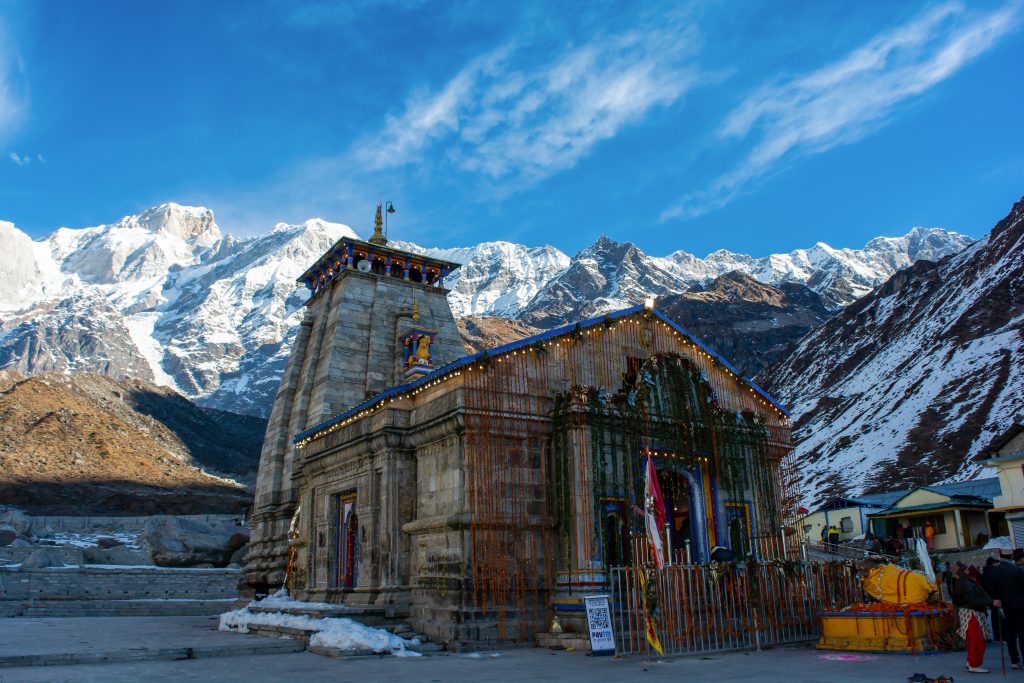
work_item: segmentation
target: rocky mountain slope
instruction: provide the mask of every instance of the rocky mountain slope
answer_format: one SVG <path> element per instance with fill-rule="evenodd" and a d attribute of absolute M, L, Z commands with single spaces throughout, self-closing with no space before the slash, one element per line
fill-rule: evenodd
<path fill-rule="evenodd" d="M 774 287 L 739 272 L 731 272 L 716 278 L 705 287 L 697 286 L 684 293 L 659 298 L 656 305 L 674 320 L 729 360 L 744 376 L 752 377 L 788 353 L 802 337 L 829 319 L 832 315 L 819 294 L 802 284 L 787 282 Z"/>
<path fill-rule="evenodd" d="M 62 228 L 35 242 L 10 223 L 0 224 L 0 366 L 25 373 L 93 371 L 117 378 L 139 378 L 174 389 L 204 405 L 251 415 L 267 415 L 301 314 L 305 294 L 293 280 L 339 237 L 356 235 L 348 226 L 314 219 L 299 225 L 278 224 L 266 234 L 242 239 L 222 234 L 210 210 L 166 204 L 108 225 L 79 229 Z M 827 307 L 839 306 L 916 259 L 958 252 L 971 240 L 939 229 L 916 229 L 904 237 L 874 239 L 862 250 L 832 249 L 824 245 L 759 259 L 720 251 L 702 259 L 680 252 L 664 258 L 650 257 L 633 245 L 603 238 L 571 258 L 551 246 L 529 247 L 499 241 L 458 249 L 426 248 L 396 241 L 394 246 L 433 254 L 464 264 L 447 282 L 456 315 L 503 316 L 541 329 L 639 303 L 649 294 L 668 296 L 706 287 L 718 277 L 735 269 L 769 285 L 804 284 L 820 294 Z M 706 329 L 713 338 L 728 338 L 727 328 Z"/>
<path fill-rule="evenodd" d="M 171 390 L 138 380 L 120 381 L 89 372 L 76 374 L 44 373 L 28 378 L 11 371 L 0 371 L 0 503 L 49 514 L 76 514 L 240 512 L 252 501 L 248 487 L 254 480 L 266 421 L 199 407 Z"/>
<path fill-rule="evenodd" d="M 516 320 L 494 316 L 467 316 L 457 320 L 457 325 L 468 355 L 502 345 L 537 334 L 542 330 Z"/>
<path fill-rule="evenodd" d="M 808 500 L 821 490 L 833 472 L 843 472 L 853 491 L 888 486 L 898 480 L 903 486 L 974 475 L 979 465 L 970 461 L 1024 412 L 1024 199 L 987 236 L 959 254 L 935 262 L 923 260 L 894 275 L 875 292 L 855 302 L 801 341 L 795 352 L 759 377 L 764 387 L 794 407 L 797 451 L 809 484 Z"/>

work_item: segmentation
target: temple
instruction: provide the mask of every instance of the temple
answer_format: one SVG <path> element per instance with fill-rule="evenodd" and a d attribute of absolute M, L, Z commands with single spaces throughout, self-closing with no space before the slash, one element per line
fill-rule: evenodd
<path fill-rule="evenodd" d="M 578 611 L 580 588 L 602 589 L 610 568 L 648 562 L 643 535 L 643 467 L 652 455 L 669 514 L 663 537 L 674 563 L 707 563 L 714 548 L 725 547 L 741 558 L 768 559 L 779 554 L 780 530 L 795 506 L 788 415 L 782 406 L 654 307 L 635 307 L 570 325 L 477 354 L 464 355 L 442 281 L 458 265 L 392 250 L 375 240 L 340 240 L 300 279 L 313 293 L 273 408 L 261 460 L 246 576 L 250 585 L 265 588 L 286 584 L 300 599 L 384 608 L 434 639 L 450 642 L 532 641 L 556 613 Z"/>

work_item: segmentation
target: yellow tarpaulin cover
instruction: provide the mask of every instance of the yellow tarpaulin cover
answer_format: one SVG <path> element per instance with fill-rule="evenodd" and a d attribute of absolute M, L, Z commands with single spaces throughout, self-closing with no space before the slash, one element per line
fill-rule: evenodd
<path fill-rule="evenodd" d="M 933 583 L 923 574 L 918 572 L 905 570 L 891 564 L 886 564 L 871 570 L 864 578 L 862 584 L 864 591 L 873 598 L 885 603 L 900 605 L 925 602 L 931 594 L 937 592 L 937 586 Z"/>

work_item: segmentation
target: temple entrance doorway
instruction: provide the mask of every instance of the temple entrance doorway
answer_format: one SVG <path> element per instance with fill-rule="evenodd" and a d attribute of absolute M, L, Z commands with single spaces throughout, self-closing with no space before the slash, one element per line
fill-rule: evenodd
<path fill-rule="evenodd" d="M 356 493 L 350 493 L 338 497 L 336 521 L 336 543 L 334 556 L 335 566 L 335 586 L 341 588 L 352 588 L 356 585 L 359 549 L 358 528 L 358 516 L 355 511 L 356 499 Z"/>
<path fill-rule="evenodd" d="M 737 558 L 746 558 L 752 555 L 752 542 L 749 504 L 744 502 L 726 503 L 725 508 L 727 523 L 727 530 L 730 549 L 734 552 Z"/>
<path fill-rule="evenodd" d="M 629 525 L 626 513 L 626 504 L 623 498 L 610 498 L 606 497 L 601 499 L 601 545 L 603 563 L 607 567 L 624 566 L 630 563 L 632 555 L 630 545 Z"/>
<path fill-rule="evenodd" d="M 699 538 L 695 531 L 697 511 L 692 501 L 690 480 L 683 474 L 668 470 L 657 473 L 664 499 L 669 528 L 665 539 L 670 545 L 673 555 L 673 562 L 697 562 L 699 554 Z M 688 546 L 690 554 L 688 559 L 687 554 Z"/>

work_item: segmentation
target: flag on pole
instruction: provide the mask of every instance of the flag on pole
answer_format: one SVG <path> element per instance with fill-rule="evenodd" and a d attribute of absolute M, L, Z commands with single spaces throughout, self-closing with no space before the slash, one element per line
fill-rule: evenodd
<path fill-rule="evenodd" d="M 665 555 L 661 537 L 661 530 L 665 527 L 666 515 L 664 503 L 651 455 L 648 453 L 645 481 L 644 514 L 647 533 L 654 557 L 656 566 L 660 570 L 665 566 Z"/>
<path fill-rule="evenodd" d="M 651 593 L 648 592 L 648 586 L 645 568 L 639 566 L 638 573 L 640 584 L 640 592 L 643 597 L 644 609 L 645 634 L 647 642 L 659 655 L 664 655 L 664 651 L 655 627 L 655 620 L 652 613 L 656 607 L 651 604 L 656 602 L 656 598 L 653 593 L 655 586 L 650 586 Z"/>

